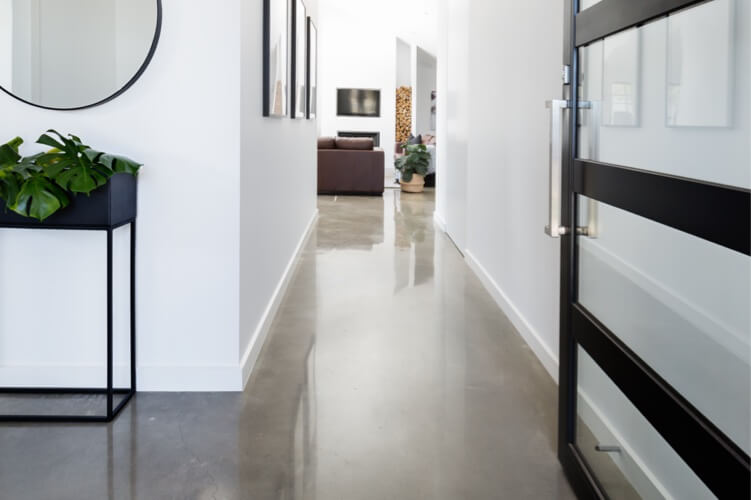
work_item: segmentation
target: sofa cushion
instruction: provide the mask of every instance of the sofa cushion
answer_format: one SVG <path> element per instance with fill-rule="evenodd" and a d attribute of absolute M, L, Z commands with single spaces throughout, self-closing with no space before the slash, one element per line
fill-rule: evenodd
<path fill-rule="evenodd" d="M 318 139 L 318 149 L 336 149 L 335 137 L 321 137 L 319 138 Z"/>
<path fill-rule="evenodd" d="M 383 150 L 376 148 L 372 151 L 354 150 L 344 150 L 338 149 L 317 151 L 318 165 L 318 194 L 360 194 L 375 195 L 384 193 L 384 166 L 385 154 Z"/>
<path fill-rule="evenodd" d="M 336 148 L 344 150 L 374 150 L 374 140 L 371 138 L 340 137 L 337 137 L 335 143 L 336 141 Z"/>

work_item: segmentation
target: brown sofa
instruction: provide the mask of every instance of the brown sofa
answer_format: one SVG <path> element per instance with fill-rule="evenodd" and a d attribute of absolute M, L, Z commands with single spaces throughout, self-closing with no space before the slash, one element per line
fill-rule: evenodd
<path fill-rule="evenodd" d="M 324 137 L 318 139 L 318 194 L 354 195 L 381 195 L 384 191 L 384 151 L 378 148 L 374 148 L 372 138 L 339 138 Z"/>

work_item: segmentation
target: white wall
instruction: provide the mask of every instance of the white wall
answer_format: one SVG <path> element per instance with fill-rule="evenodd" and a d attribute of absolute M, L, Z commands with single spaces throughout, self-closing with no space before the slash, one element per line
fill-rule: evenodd
<path fill-rule="evenodd" d="M 417 135 L 435 131 L 431 126 L 431 93 L 436 90 L 437 78 L 437 66 L 436 58 L 420 47 L 416 47 L 416 63 L 415 67 L 416 75 L 416 83 L 413 95 L 413 104 L 416 119 L 414 127 Z"/>
<path fill-rule="evenodd" d="M 396 80 L 396 88 L 404 86 L 408 87 L 412 87 L 412 76 L 411 72 L 412 62 L 411 46 L 406 42 L 398 38 L 397 37 L 396 44 L 397 55 L 396 58 L 397 71 Z"/>
<path fill-rule="evenodd" d="M 438 62 L 442 76 L 438 81 L 438 99 L 437 164 L 440 171 L 436 176 L 442 179 L 437 182 L 438 190 L 436 212 L 436 217 L 462 253 L 466 250 L 467 218 L 467 184 L 470 173 L 468 166 L 469 158 L 470 116 L 469 112 L 471 91 L 469 87 L 470 55 L 469 39 L 470 33 L 470 3 L 463 0 L 446 0 L 442 8 L 445 16 L 441 21 L 439 28 L 447 34 L 439 46 Z"/>
<path fill-rule="evenodd" d="M 450 22 L 449 17 L 448 0 L 440 0 L 437 9 L 437 31 L 447 35 L 439 38 L 436 45 L 437 57 L 437 81 L 436 85 L 437 95 L 436 165 L 442 165 L 441 180 L 437 181 L 435 190 L 436 206 L 434 214 L 434 218 L 439 227 L 445 231 L 447 229 L 445 215 L 449 206 L 447 181 L 450 169 L 455 168 L 447 163 L 449 146 L 448 133 L 448 94 L 450 74 L 448 61 L 449 33 Z"/>
<path fill-rule="evenodd" d="M 317 212 L 316 204 L 317 162 L 316 152 L 317 124 L 315 120 L 262 118 L 262 101 L 257 97 L 262 95 L 262 80 L 259 76 L 262 48 L 262 2 L 242 2 L 242 62 L 240 190 L 242 194 L 240 206 L 241 261 L 240 268 L 240 326 L 239 349 L 240 361 L 247 376 L 259 352 L 279 298 L 277 292 L 283 290 L 292 268 L 292 263 L 298 249 Z M 318 19 L 318 8 L 316 0 L 305 0 L 307 12 L 314 20 Z M 319 38 L 324 29 L 319 25 Z"/>
<path fill-rule="evenodd" d="M 125 154 L 146 163 L 139 180 L 137 276 L 138 373 L 140 390 L 240 390 L 254 358 L 247 356 L 253 338 L 262 341 L 261 332 L 287 268 L 315 210 L 315 122 L 261 119 L 261 11 L 240 0 L 223 0 L 221 8 L 210 0 L 164 0 L 164 21 L 160 45 L 149 68 L 130 90 L 106 105 L 75 112 L 54 112 L 31 107 L 0 94 L 0 115 L 13 118 L 0 123 L 0 138 L 22 136 L 31 141 L 49 127 L 76 134 L 104 150 Z M 0 381 L 21 379 L 31 374 L 51 384 L 65 384 L 64 375 L 75 381 L 88 377 L 101 361 L 104 268 L 100 263 L 105 241 L 93 234 L 4 231 L 0 233 Z M 42 283 L 69 284 L 65 296 L 87 298 L 86 305 L 45 309 L 42 304 L 53 298 L 37 286 L 27 297 L 14 294 L 17 280 L 28 280 L 25 270 L 39 267 L 41 258 L 45 272 Z M 32 297 L 46 313 L 32 316 L 33 329 L 18 316 L 13 325 L 8 318 Z M 28 145 L 25 154 L 40 149 Z M 308 2 L 308 8 L 315 12 L 315 2 Z"/>
<path fill-rule="evenodd" d="M 10 90 L 12 86 L 13 76 L 13 4 L 12 0 L 0 0 L 0 87 Z"/>
<path fill-rule="evenodd" d="M 561 94 L 562 4 L 551 5 L 547 2 L 496 2 L 489 0 L 474 0 L 470 14 L 469 69 L 469 87 L 471 120 L 467 206 L 467 253 L 498 284 L 516 313 L 517 325 L 548 369 L 555 373 L 558 350 L 559 242 L 549 238 L 542 232 L 547 206 L 549 119 L 544 106 L 545 101 Z M 494 63 L 488 64 L 487 47 L 507 48 L 495 53 Z M 509 78 L 507 68 L 514 68 L 514 78 Z M 545 31 L 546 37 L 537 36 Z M 513 99 L 500 98 L 511 95 Z M 537 24 L 537 30 L 529 30 Z"/>
<path fill-rule="evenodd" d="M 321 2 L 319 17 L 319 38 L 320 70 L 319 77 L 320 99 L 319 116 L 322 136 L 335 136 L 338 131 L 357 131 L 380 132 L 382 146 L 387 153 L 393 151 L 395 140 L 395 126 L 396 52 L 394 48 L 396 34 L 387 27 L 372 20 L 369 16 L 353 15 L 352 10 L 335 2 Z M 381 117 L 336 117 L 337 88 L 364 88 L 381 90 Z M 393 168 L 393 157 L 386 153 L 384 163 L 385 168 Z"/>

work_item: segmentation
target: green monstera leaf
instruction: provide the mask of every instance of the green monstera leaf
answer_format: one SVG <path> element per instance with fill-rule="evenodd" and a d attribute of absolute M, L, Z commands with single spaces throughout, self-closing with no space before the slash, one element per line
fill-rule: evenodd
<path fill-rule="evenodd" d="M 35 161 L 44 168 L 45 174 L 63 188 L 72 192 L 88 194 L 107 183 L 111 176 L 117 173 L 127 173 L 135 175 L 142 165 L 126 157 L 109 154 L 94 150 L 84 143 L 77 136 L 71 135 L 66 138 L 54 130 L 50 130 L 36 141 L 40 144 L 51 146 L 52 150 L 38 157 Z"/>
<path fill-rule="evenodd" d="M 0 197 L 7 207 L 10 204 L 14 203 L 20 189 L 19 177 L 12 172 L 8 172 L 0 171 Z"/>
<path fill-rule="evenodd" d="M 47 176 L 54 179 L 57 184 L 64 189 L 76 193 L 90 194 L 94 190 L 107 183 L 114 172 L 110 169 L 100 164 L 95 163 L 84 153 L 91 148 L 83 143 L 75 136 L 65 137 L 53 130 L 49 130 L 47 134 L 43 134 L 36 142 L 40 144 L 51 146 L 53 150 L 37 158 L 36 162 L 42 166 Z M 55 134 L 56 138 L 48 134 Z"/>
<path fill-rule="evenodd" d="M 15 201 L 10 207 L 14 212 L 27 217 L 32 217 L 42 221 L 69 204 L 69 199 L 66 194 L 60 187 L 41 175 L 35 175 L 25 180 L 21 186 Z"/>
<path fill-rule="evenodd" d="M 16 138 L 0 147 L 0 197 L 5 203 L 6 207 L 23 216 L 35 218 L 42 221 L 69 204 L 71 198 L 69 193 L 80 193 L 89 194 L 96 189 L 105 185 L 114 174 L 119 173 L 137 174 L 142 164 L 125 157 L 97 151 L 91 148 L 75 135 L 64 136 L 55 130 L 49 130 L 39 138 L 36 143 L 53 148 L 45 152 L 22 158 L 19 153 L 19 148 L 24 141 L 20 138 Z"/>
<path fill-rule="evenodd" d="M 21 179 L 16 167 L 21 159 L 21 157 L 18 153 L 19 148 L 23 141 L 20 137 L 16 138 L 3 145 L 0 146 L 0 197 L 6 205 L 10 203 L 14 202 L 20 188 L 20 183 Z"/>
<path fill-rule="evenodd" d="M 19 148 L 23 141 L 20 137 L 18 137 L 0 146 L 0 169 L 16 163 L 20 160 L 21 157 L 18 152 Z"/>
<path fill-rule="evenodd" d="M 94 163 L 103 165 L 115 173 L 127 173 L 132 175 L 136 175 L 140 169 L 141 164 L 127 157 L 104 153 L 89 149 L 84 154 L 91 159 Z"/>

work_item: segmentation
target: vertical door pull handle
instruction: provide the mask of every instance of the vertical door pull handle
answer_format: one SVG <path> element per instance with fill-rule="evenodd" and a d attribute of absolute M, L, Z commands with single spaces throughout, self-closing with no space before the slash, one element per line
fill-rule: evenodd
<path fill-rule="evenodd" d="M 550 147 L 549 170 L 549 202 L 548 223 L 545 227 L 545 233 L 551 237 L 556 238 L 569 233 L 569 228 L 561 225 L 562 179 L 564 110 L 571 107 L 571 103 L 567 100 L 557 99 L 546 102 L 546 107 L 550 109 Z M 589 200 L 588 207 L 588 221 L 587 226 L 580 226 L 576 228 L 577 235 L 593 238 L 598 237 L 598 206 L 596 200 Z M 596 103 L 588 101 L 578 101 L 577 108 L 592 110 L 592 120 L 590 133 L 594 135 L 590 139 L 590 148 L 599 148 L 599 124 L 596 120 L 599 116 L 599 109 Z"/>
<path fill-rule="evenodd" d="M 568 233 L 568 228 L 561 226 L 561 204 L 563 137 L 563 110 L 569 107 L 568 101 L 560 99 L 547 101 L 546 105 L 550 110 L 550 148 L 549 171 L 549 210 L 548 224 L 545 228 L 545 233 L 554 239 Z"/>

